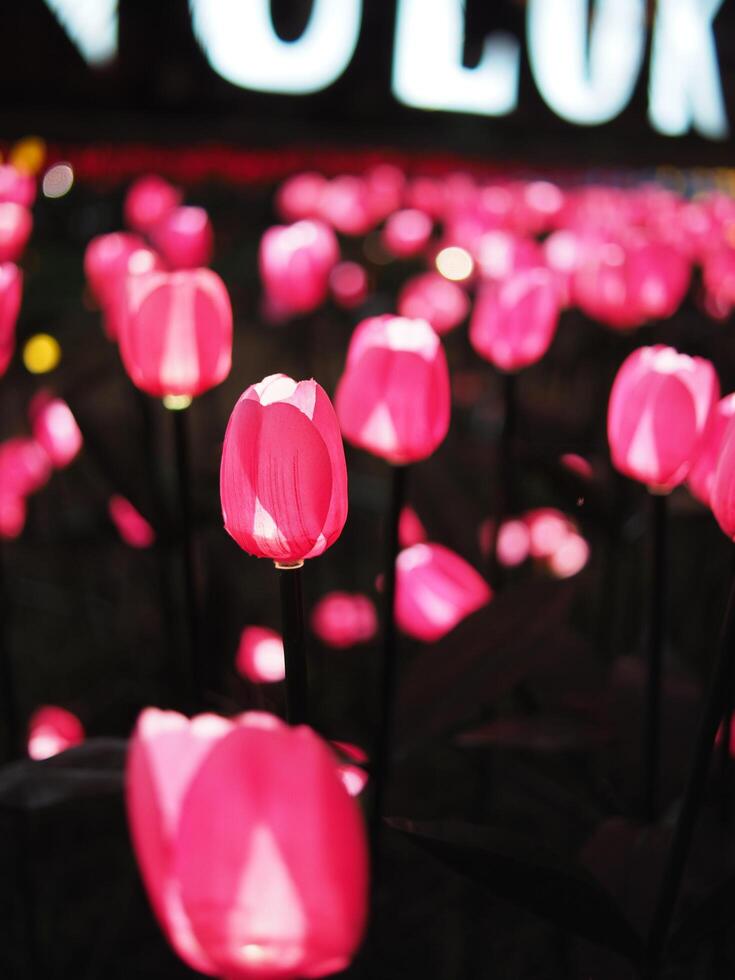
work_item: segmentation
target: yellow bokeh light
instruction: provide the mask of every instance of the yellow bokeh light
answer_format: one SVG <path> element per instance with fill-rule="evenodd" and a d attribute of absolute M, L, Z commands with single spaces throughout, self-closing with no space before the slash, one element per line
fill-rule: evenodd
<path fill-rule="evenodd" d="M 436 257 L 435 262 L 438 272 L 445 278 L 452 281 L 461 281 L 467 279 L 473 272 L 474 264 L 471 255 L 463 248 L 456 246 L 450 246 L 440 250 Z"/>
<path fill-rule="evenodd" d="M 174 411 L 179 411 L 187 409 L 192 404 L 192 398 L 187 395 L 174 395 L 170 394 L 163 397 L 162 401 L 165 408 Z"/>
<path fill-rule="evenodd" d="M 28 136 L 15 143 L 11 149 L 8 156 L 9 162 L 19 170 L 31 174 L 37 174 L 43 166 L 46 156 L 46 144 L 40 137 Z"/>
<path fill-rule="evenodd" d="M 51 372 L 58 364 L 61 357 L 61 348 L 57 340 L 49 334 L 42 333 L 35 335 L 28 340 L 24 346 L 22 356 L 25 367 L 31 374 L 41 374 Z"/>

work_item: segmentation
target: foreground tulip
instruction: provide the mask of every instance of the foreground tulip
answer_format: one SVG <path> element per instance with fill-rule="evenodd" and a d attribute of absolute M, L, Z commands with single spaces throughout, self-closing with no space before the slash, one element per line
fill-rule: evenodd
<path fill-rule="evenodd" d="M 479 573 L 458 555 L 442 545 L 427 543 L 416 545 L 401 552 L 397 559 L 397 577 L 395 614 L 398 625 L 408 635 L 425 642 L 435 642 L 447 634 L 467 616 L 489 602 L 493 592 Z"/>
<path fill-rule="evenodd" d="M 537 362 L 547 351 L 555 334 L 560 310 L 559 292 L 553 274 L 545 269 L 535 268 L 514 273 L 499 283 L 485 286 L 478 297 L 472 316 L 469 335 L 471 344 L 479 354 L 503 371 L 513 372 Z"/>
<path fill-rule="evenodd" d="M 636 349 L 621 365 L 612 388 L 608 411 L 608 436 L 613 464 L 623 474 L 646 484 L 651 488 L 665 492 L 684 481 L 697 454 L 712 411 L 719 394 L 719 384 L 713 365 L 705 359 L 684 355 L 669 347 L 657 345 Z"/>
<path fill-rule="evenodd" d="M 154 397 L 177 396 L 196 397 L 223 381 L 230 372 L 232 347 L 232 313 L 228 293 L 221 279 L 209 269 L 193 269 L 170 273 L 158 272 L 128 278 L 127 313 L 119 338 L 121 355 L 128 374 L 136 386 Z"/>
<path fill-rule="evenodd" d="M 330 274 L 339 257 L 339 246 L 332 230 L 321 221 L 303 220 L 289 226 L 275 226 L 267 230 L 261 240 L 259 251 L 259 268 L 264 287 L 268 296 L 277 307 L 288 314 L 301 314 L 313 311 L 326 299 Z"/>
<path fill-rule="evenodd" d="M 166 215 L 177 207 L 181 199 L 181 195 L 179 191 L 162 178 L 155 175 L 147 175 L 136 180 L 127 192 L 124 204 L 124 213 L 126 224 L 134 230 L 144 234 L 150 232 Z"/>
<path fill-rule="evenodd" d="M 369 596 L 336 591 L 328 594 L 318 601 L 312 612 L 311 621 L 312 630 L 325 645 L 338 649 L 344 649 L 371 640 L 377 632 L 377 617 L 374 605 Z"/>
<path fill-rule="evenodd" d="M 343 445 L 336 417 L 329 398 L 315 380 L 297 382 L 282 374 L 276 374 L 247 389 L 235 405 L 225 433 L 220 476 L 221 502 L 226 530 L 246 552 L 281 563 L 298 563 L 322 553 L 339 537 L 347 517 L 347 477 Z"/>
<path fill-rule="evenodd" d="M 213 244 L 213 229 L 207 212 L 202 207 L 182 206 L 167 213 L 151 232 L 152 241 L 170 269 L 190 269 L 208 265 L 212 258 Z"/>
<path fill-rule="evenodd" d="M 355 952 L 364 930 L 367 898 L 367 848 L 360 809 L 344 787 L 332 749 L 307 727 L 289 728 L 269 714 L 248 713 L 230 720 L 206 714 L 190 720 L 176 713 L 147 709 L 139 718 L 129 752 L 126 777 L 127 810 L 135 852 L 152 906 L 172 946 L 189 966 L 208 975 L 235 980 L 261 980 L 324 976 L 345 969 Z"/>
<path fill-rule="evenodd" d="M 48 758 L 84 742 L 85 734 L 83 725 L 75 715 L 67 710 L 56 706 L 45 706 L 36 710 L 29 721 L 27 748 L 29 757 L 37 761 Z"/>
<path fill-rule="evenodd" d="M 344 437 L 351 443 L 395 464 L 405 464 L 427 458 L 438 448 L 448 432 L 450 413 L 450 394 L 448 368 L 440 338 L 426 321 L 385 315 L 364 320 L 354 331 L 348 351 L 345 371 L 337 387 L 335 405 Z"/>
<path fill-rule="evenodd" d="M 15 348 L 15 329 L 21 302 L 22 290 L 22 274 L 16 265 L 9 262 L 0 264 L 0 377 L 4 374 L 8 367 Z"/>
<path fill-rule="evenodd" d="M 709 506 L 713 484 L 724 437 L 730 421 L 735 415 L 735 393 L 722 398 L 716 405 L 711 415 L 697 454 L 687 477 L 687 485 L 693 495 L 705 505 Z"/>
<path fill-rule="evenodd" d="M 242 631 L 235 662 L 237 670 L 242 676 L 255 683 L 273 683 L 283 681 L 285 677 L 285 660 L 283 640 L 277 632 L 269 628 L 257 626 L 248 626 Z"/>
<path fill-rule="evenodd" d="M 48 392 L 40 392 L 32 401 L 29 409 L 34 439 L 45 451 L 55 468 L 64 468 L 70 464 L 79 453 L 83 445 L 83 437 L 75 418 L 67 403 L 62 398 L 52 397 Z"/>

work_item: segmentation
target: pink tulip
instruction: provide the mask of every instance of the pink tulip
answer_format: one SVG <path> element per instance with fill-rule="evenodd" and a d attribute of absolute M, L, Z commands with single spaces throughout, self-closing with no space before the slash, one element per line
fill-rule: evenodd
<path fill-rule="evenodd" d="M 438 334 L 443 335 L 457 327 L 465 318 L 469 311 L 470 303 L 466 293 L 457 283 L 448 280 L 438 273 L 430 272 L 415 277 L 407 281 L 399 294 L 397 307 L 400 316 L 427 320 Z"/>
<path fill-rule="evenodd" d="M 329 287 L 335 302 L 341 307 L 347 309 L 352 309 L 359 306 L 366 300 L 368 293 L 368 278 L 364 267 L 357 263 L 347 261 L 338 263 L 332 268 L 329 279 Z"/>
<path fill-rule="evenodd" d="M 559 462 L 568 470 L 584 480 L 591 480 L 594 474 L 593 468 L 589 460 L 575 453 L 565 453 L 560 456 Z"/>
<path fill-rule="evenodd" d="M 190 269 L 208 265 L 212 258 L 213 246 L 213 229 L 207 212 L 201 207 L 181 206 L 169 211 L 150 232 L 153 243 L 170 269 Z"/>
<path fill-rule="evenodd" d="M 0 486 L 0 539 L 9 540 L 17 538 L 22 532 L 26 522 L 27 508 L 25 497 L 13 493 Z M 2 475 L 0 472 L 0 480 Z"/>
<path fill-rule="evenodd" d="M 289 226 L 275 226 L 268 229 L 262 237 L 259 250 L 259 268 L 264 287 L 270 298 L 285 312 L 294 314 L 311 312 L 323 303 L 327 295 L 330 274 L 339 257 L 339 246 L 332 230 L 320 221 L 303 220 Z"/>
<path fill-rule="evenodd" d="M 722 398 L 715 406 L 687 478 L 687 485 L 692 494 L 705 505 L 709 506 L 713 483 L 724 436 L 730 421 L 735 414 L 735 393 Z"/>
<path fill-rule="evenodd" d="M 670 490 L 685 480 L 697 454 L 712 411 L 719 396 L 719 384 L 713 365 L 705 359 L 684 355 L 669 347 L 658 345 L 636 349 L 621 365 L 612 388 L 608 410 L 608 437 L 613 465 L 623 474 L 664 492 Z"/>
<path fill-rule="evenodd" d="M 530 533 L 524 520 L 514 518 L 503 521 L 500 526 L 495 544 L 496 553 L 498 561 L 503 567 L 515 567 L 523 563 L 529 555 Z M 489 555 L 492 541 L 493 522 L 488 518 L 480 524 L 478 537 L 481 553 L 485 556 Z"/>
<path fill-rule="evenodd" d="M 315 172 L 304 172 L 288 178 L 278 189 L 275 203 L 277 211 L 285 221 L 291 222 L 318 217 L 320 201 L 328 182 L 324 176 Z"/>
<path fill-rule="evenodd" d="M 202 268 L 169 273 L 157 272 L 127 278 L 127 313 L 119 339 L 122 359 L 129 376 L 135 385 L 152 396 L 161 398 L 170 395 L 198 396 L 223 381 L 230 372 L 232 347 L 232 313 L 228 293 L 221 279 L 211 270 Z"/>
<path fill-rule="evenodd" d="M 447 362 L 440 339 L 427 321 L 386 315 L 363 320 L 354 331 L 348 350 L 346 367 L 337 387 L 335 403 L 343 434 L 348 441 L 395 464 L 403 464 L 427 458 L 438 448 L 448 432 L 450 413 L 450 394 Z"/>
<path fill-rule="evenodd" d="M 728 423 L 721 441 L 721 446 L 710 494 L 710 505 L 717 521 L 721 528 L 728 537 L 735 540 L 735 424 L 732 419 Z"/>
<path fill-rule="evenodd" d="M 484 286 L 475 304 L 470 327 L 470 343 L 479 354 L 503 371 L 516 371 L 538 361 L 546 353 L 556 332 L 559 314 L 559 294 L 552 275 L 548 270 L 538 268 L 517 273 L 498 284 Z"/>
<path fill-rule="evenodd" d="M 517 273 L 543 268 L 543 254 L 540 247 L 533 239 L 520 237 L 504 230 L 492 230 L 482 235 L 473 250 L 478 267 L 484 278 L 496 281 L 505 280 Z"/>
<path fill-rule="evenodd" d="M 30 211 L 21 205 L 10 202 L 0 203 L 0 262 L 15 262 L 21 257 L 31 233 L 33 225 L 33 219 Z"/>
<path fill-rule="evenodd" d="M 399 518 L 398 534 L 399 544 L 401 548 L 406 548 L 418 543 L 425 542 L 428 538 L 427 531 L 414 509 L 408 506 L 404 506 L 401 511 Z"/>
<path fill-rule="evenodd" d="M 22 293 L 22 274 L 19 268 L 13 264 L 8 262 L 0 264 L 0 377 L 4 374 L 8 367 L 13 355 L 15 347 L 15 331 L 18 314 L 20 309 Z"/>
<path fill-rule="evenodd" d="M 142 246 L 129 252 L 122 263 L 110 273 L 104 286 L 104 293 L 101 303 L 103 311 L 103 325 L 108 339 L 115 341 L 124 334 L 129 313 L 129 299 L 130 283 L 133 277 L 140 277 L 155 271 L 163 271 L 163 264 L 158 254 L 149 248 Z"/>
<path fill-rule="evenodd" d="M 353 236 L 364 235 L 377 223 L 378 217 L 373 210 L 369 187 L 362 178 L 345 175 L 339 175 L 328 182 L 320 199 L 319 216 L 322 220 L 342 234 Z"/>
<path fill-rule="evenodd" d="M 325 392 L 315 380 L 296 382 L 282 374 L 275 374 L 250 387 L 241 395 L 232 412 L 225 435 L 220 474 L 220 490 L 225 529 L 244 550 L 254 555 L 285 563 L 295 563 L 321 554 L 338 539 L 347 517 L 347 476 L 343 445 L 335 412 Z"/>
<path fill-rule="evenodd" d="M 35 711 L 29 722 L 27 747 L 30 758 L 36 760 L 47 759 L 83 742 L 85 738 L 84 727 L 78 718 L 68 710 L 55 706 L 44 706 Z"/>
<path fill-rule="evenodd" d="M 167 214 L 179 205 L 181 198 L 180 192 L 161 177 L 148 175 L 140 178 L 133 183 L 126 195 L 124 205 L 124 215 L 127 226 L 143 234 L 150 232 Z"/>
<path fill-rule="evenodd" d="M 140 717 L 131 741 L 126 774 L 127 810 L 135 852 L 153 909 L 171 945 L 189 966 L 208 975 L 237 980 L 279 980 L 323 976 L 347 967 L 362 937 L 366 915 L 368 880 L 368 859 L 364 825 L 358 805 L 344 788 L 332 750 L 310 729 L 303 726 L 292 729 L 271 715 L 252 712 L 230 719 L 204 714 L 190 720 L 176 713 L 147 709 Z"/>
<path fill-rule="evenodd" d="M 548 507 L 544 507 L 528 511 L 524 516 L 524 522 L 528 530 L 528 549 L 531 556 L 537 559 L 547 559 L 554 555 L 574 529 L 572 522 L 561 511 Z"/>
<path fill-rule="evenodd" d="M 17 169 L 11 164 L 0 165 L 0 202 L 10 202 L 29 208 L 33 205 L 36 194 L 36 182 L 34 177 L 30 174 Z"/>
<path fill-rule="evenodd" d="M 467 616 L 492 600 L 492 591 L 478 572 L 458 555 L 442 545 L 426 543 L 415 545 L 398 553 L 396 569 L 396 621 L 400 629 L 410 636 L 425 642 L 435 642 L 447 634 Z"/>
<path fill-rule="evenodd" d="M 139 549 L 149 548 L 155 541 L 155 532 L 151 525 L 125 497 L 118 495 L 113 495 L 108 502 L 108 513 L 122 540 L 131 547 Z"/>
<path fill-rule="evenodd" d="M 143 239 L 136 235 L 125 232 L 114 232 L 94 237 L 88 244 L 84 256 L 84 270 L 89 287 L 99 306 L 104 306 L 109 296 L 114 283 L 125 273 L 130 255 L 145 246 Z"/>
<path fill-rule="evenodd" d="M 254 683 L 271 683 L 283 681 L 285 677 L 285 662 L 283 641 L 279 633 L 269 628 L 257 626 L 248 626 L 242 631 L 235 661 L 236 669 L 241 675 Z"/>
<path fill-rule="evenodd" d="M 29 407 L 29 411 L 34 439 L 45 451 L 55 468 L 65 468 L 75 459 L 83 445 L 83 437 L 72 412 L 67 403 L 60 398 L 51 396 L 48 392 L 42 391 L 34 397 Z"/>
<path fill-rule="evenodd" d="M 35 439 L 24 437 L 15 437 L 0 443 L 0 491 L 11 496 L 25 497 L 38 490 L 47 483 L 52 471 L 52 465 L 48 453 Z"/>
<path fill-rule="evenodd" d="M 590 550 L 588 542 L 579 534 L 572 531 L 567 535 L 553 554 L 548 558 L 548 568 L 555 577 L 562 579 L 574 576 L 586 566 L 589 558 Z"/>
<path fill-rule="evenodd" d="M 311 625 L 313 632 L 325 645 L 339 649 L 345 649 L 357 644 L 370 641 L 377 633 L 377 616 L 373 602 L 368 596 L 337 591 L 328 594 L 318 601 L 312 612 Z"/>
<path fill-rule="evenodd" d="M 423 251 L 429 241 L 433 227 L 432 219 L 424 212 L 416 209 L 404 209 L 391 214 L 387 220 L 382 235 L 382 241 L 388 252 L 399 258 L 408 258 L 416 255 Z"/>
<path fill-rule="evenodd" d="M 377 219 L 381 220 L 399 209 L 401 205 L 406 182 L 405 175 L 400 168 L 391 164 L 385 163 L 377 165 L 366 172 L 365 179 L 370 209 Z"/>

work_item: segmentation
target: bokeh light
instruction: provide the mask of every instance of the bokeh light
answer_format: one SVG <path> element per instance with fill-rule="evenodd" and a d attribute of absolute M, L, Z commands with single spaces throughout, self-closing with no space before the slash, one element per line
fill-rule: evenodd
<path fill-rule="evenodd" d="M 473 259 L 468 251 L 458 246 L 449 246 L 440 250 L 435 259 L 436 268 L 443 277 L 451 281 L 464 281 L 472 274 L 474 267 Z"/>
<path fill-rule="evenodd" d="M 22 356 L 25 368 L 32 374 L 42 374 L 47 373 L 55 369 L 61 360 L 61 348 L 59 343 L 52 335 L 45 333 L 39 333 L 28 339 L 24 346 Z"/>

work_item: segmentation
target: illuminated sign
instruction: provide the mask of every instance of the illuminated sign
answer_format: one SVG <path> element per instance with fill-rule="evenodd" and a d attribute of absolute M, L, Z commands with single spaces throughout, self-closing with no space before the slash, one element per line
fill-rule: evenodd
<path fill-rule="evenodd" d="M 542 99 L 556 115 L 570 123 L 587 126 L 604 124 L 618 116 L 630 102 L 642 71 L 647 39 L 646 0 L 527 0 L 525 41 L 532 76 Z M 307 24 L 298 39 L 284 42 L 274 30 L 270 0 L 188 0 L 194 33 L 212 69 L 234 86 L 264 93 L 306 95 L 328 88 L 347 71 L 359 40 L 363 15 L 363 0 L 313 0 Z M 522 41 L 506 32 L 491 32 L 485 39 L 482 55 L 475 68 L 462 64 L 466 11 L 463 0 L 397 0 L 391 89 L 398 102 L 419 109 L 505 116 L 517 109 Z M 655 132 L 676 137 L 693 130 L 712 140 L 729 136 L 713 23 L 724 0 L 657 0 L 653 22 L 648 90 L 648 119 Z M 117 0 L 45 0 L 89 64 L 101 64 L 115 55 L 117 38 Z"/>

